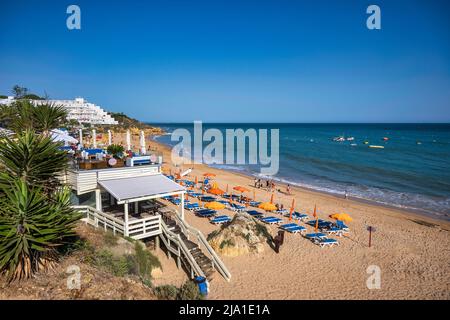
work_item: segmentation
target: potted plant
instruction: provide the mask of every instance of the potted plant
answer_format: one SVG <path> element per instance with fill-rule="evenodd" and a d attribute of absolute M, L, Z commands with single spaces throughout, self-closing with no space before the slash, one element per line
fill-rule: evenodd
<path fill-rule="evenodd" d="M 108 162 L 109 165 L 113 167 L 122 167 L 124 166 L 123 155 L 124 151 L 124 147 L 121 145 L 116 144 L 112 144 L 107 147 L 107 151 L 112 157 L 112 158 L 116 160 L 116 164 L 112 165 Z"/>

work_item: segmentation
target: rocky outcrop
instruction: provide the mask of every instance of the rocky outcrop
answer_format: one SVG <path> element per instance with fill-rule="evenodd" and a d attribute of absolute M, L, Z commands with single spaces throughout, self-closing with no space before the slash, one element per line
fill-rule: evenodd
<path fill-rule="evenodd" d="M 212 233 L 208 236 L 208 241 L 215 251 L 225 256 L 234 257 L 251 253 L 259 253 L 263 252 L 267 241 L 271 236 L 266 227 L 250 216 L 245 213 L 238 213 L 230 223 L 224 226 L 219 230 Z"/>

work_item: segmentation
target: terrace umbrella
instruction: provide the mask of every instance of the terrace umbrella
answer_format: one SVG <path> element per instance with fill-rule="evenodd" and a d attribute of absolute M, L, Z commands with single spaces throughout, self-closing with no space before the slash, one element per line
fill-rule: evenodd
<path fill-rule="evenodd" d="M 331 215 L 331 218 L 333 218 L 337 220 L 348 222 L 351 222 L 353 220 L 348 214 L 344 213 L 339 213 Z"/>
<path fill-rule="evenodd" d="M 206 204 L 205 205 L 206 208 L 214 210 L 220 210 L 225 208 L 225 205 L 221 203 L 214 201 L 212 202 L 210 202 Z"/>
<path fill-rule="evenodd" d="M 276 210 L 276 206 L 273 204 L 269 202 L 265 202 L 263 203 L 262 203 L 258 206 L 259 208 L 264 210 L 267 211 L 272 211 Z"/>
<path fill-rule="evenodd" d="M 272 192 L 270 203 L 273 204 L 274 196 L 274 195 Z"/>
<path fill-rule="evenodd" d="M 195 185 L 199 184 L 198 183 L 198 178 L 199 177 L 195 176 Z"/>
<path fill-rule="evenodd" d="M 292 219 L 292 215 L 294 211 L 295 202 L 295 198 L 294 200 L 293 198 L 292 203 L 290 210 L 289 217 L 289 221 L 293 220 Z"/>
<path fill-rule="evenodd" d="M 253 190 L 253 201 L 256 201 L 255 190 Z"/>

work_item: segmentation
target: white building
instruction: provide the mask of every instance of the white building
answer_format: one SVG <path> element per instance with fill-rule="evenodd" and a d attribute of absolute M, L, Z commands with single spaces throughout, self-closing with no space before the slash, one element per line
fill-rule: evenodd
<path fill-rule="evenodd" d="M 49 104 L 61 105 L 67 108 L 68 114 L 67 120 L 75 120 L 81 123 L 98 124 L 102 124 L 113 125 L 119 123 L 105 111 L 101 107 L 87 101 L 82 98 L 77 98 L 74 100 L 33 100 L 32 102 L 36 104 L 51 103 Z M 0 104 L 9 104 L 15 101 L 14 97 L 9 97 L 6 99 L 0 99 Z"/>

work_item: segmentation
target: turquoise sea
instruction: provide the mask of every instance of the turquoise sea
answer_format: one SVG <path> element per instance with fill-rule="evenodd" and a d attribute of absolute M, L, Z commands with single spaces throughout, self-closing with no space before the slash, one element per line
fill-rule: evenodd
<path fill-rule="evenodd" d="M 280 168 L 274 179 L 283 182 L 340 195 L 347 191 L 349 196 L 402 208 L 411 208 L 440 219 L 450 220 L 450 124 L 235 124 L 211 124 L 203 124 L 203 129 L 216 128 L 220 130 L 241 128 L 245 130 L 250 128 L 261 129 L 280 129 Z M 155 124 L 166 130 L 169 134 L 156 137 L 158 141 L 173 146 L 179 142 L 171 140 L 171 132 L 177 128 L 185 128 L 192 132 L 193 124 Z M 260 171 L 258 165 L 240 165 L 218 164 L 214 167 L 231 170 L 258 177 Z M 337 136 L 352 137 L 355 140 L 333 141 Z M 369 148 L 369 145 L 382 145 L 383 149 Z"/>

